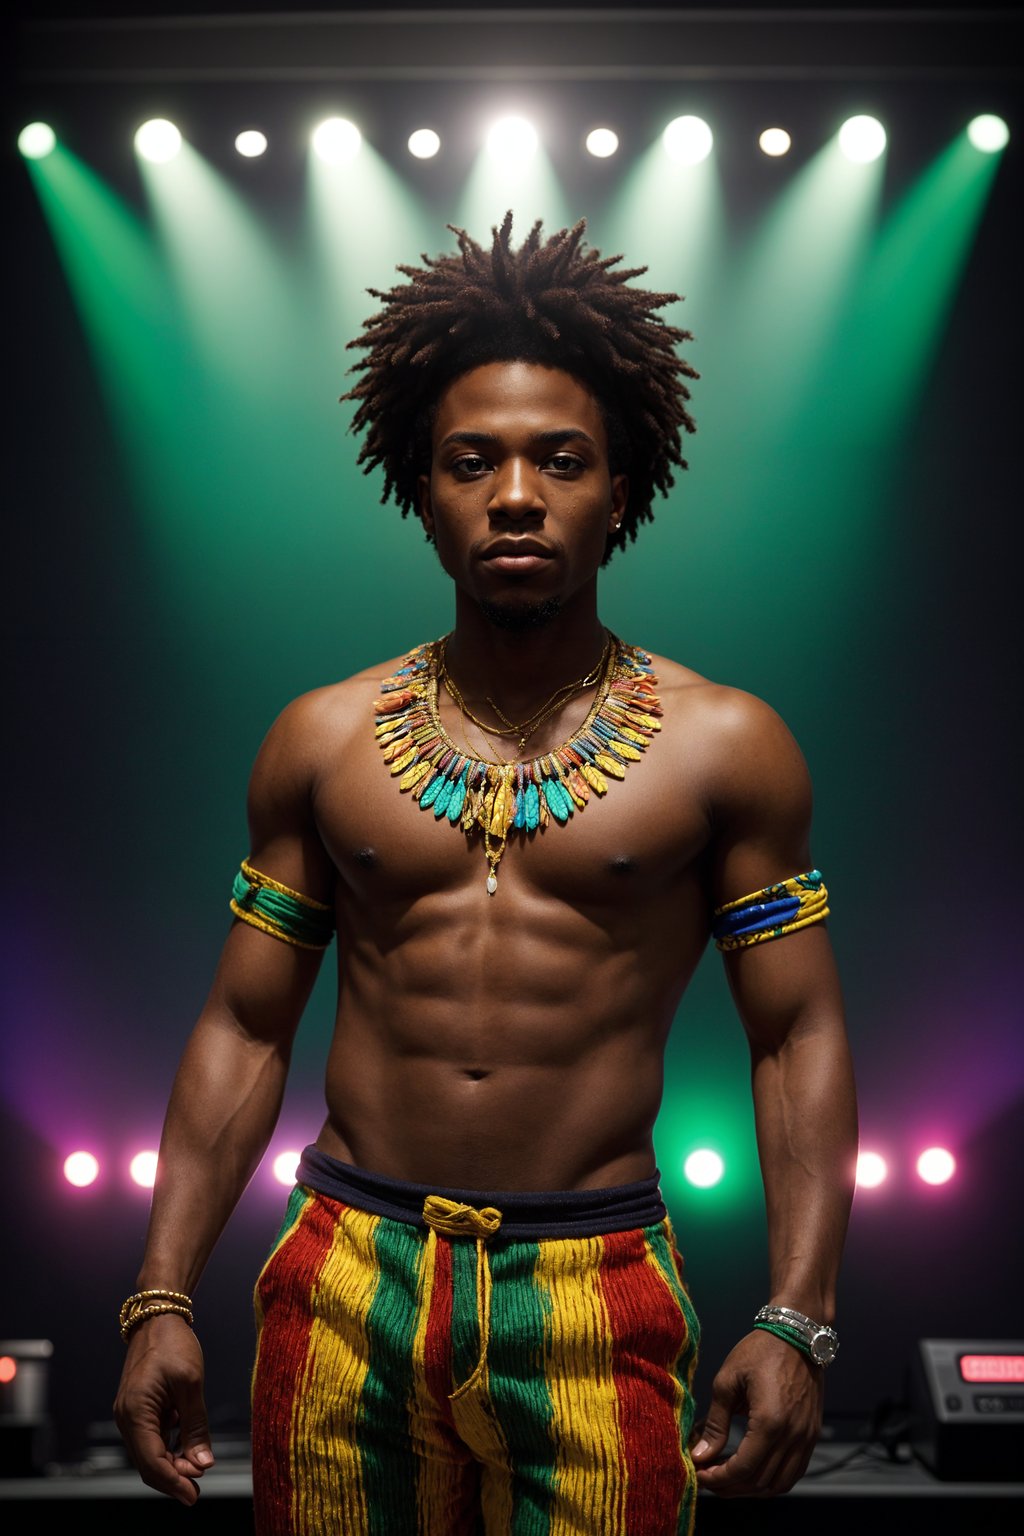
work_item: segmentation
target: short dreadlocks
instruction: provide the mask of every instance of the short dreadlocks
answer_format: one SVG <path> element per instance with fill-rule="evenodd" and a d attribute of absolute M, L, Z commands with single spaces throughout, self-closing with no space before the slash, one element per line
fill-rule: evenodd
<path fill-rule="evenodd" d="M 367 474 L 382 464 L 385 478 L 382 503 L 393 494 L 404 517 L 417 505 L 417 478 L 430 467 L 432 417 L 445 387 L 469 370 L 491 362 L 524 361 L 565 369 L 591 390 L 600 405 L 608 434 L 611 471 L 630 475 L 629 505 L 619 529 L 609 537 L 604 559 L 635 537 L 639 524 L 652 519 L 655 491 L 665 496 L 674 483 L 673 466 L 688 467 L 681 453 L 681 429 L 692 433 L 696 427 L 685 405 L 690 393 L 683 379 L 700 375 L 674 352 L 674 343 L 692 339 L 691 333 L 668 325 L 653 312 L 681 297 L 628 286 L 646 267 L 614 271 L 622 256 L 603 257 L 584 243 L 585 219 L 542 240 L 542 221 L 537 221 L 518 250 L 511 248 L 512 212 L 507 212 L 487 251 L 456 225 L 447 226 L 456 237 L 460 253 L 422 258 L 423 267 L 401 265 L 396 269 L 412 280 L 386 291 L 368 290 L 386 306 L 364 322 L 362 333 L 346 345 L 369 352 L 349 371 L 363 373 L 359 382 L 340 399 L 358 401 L 350 430 L 368 430 L 357 460 Z"/>

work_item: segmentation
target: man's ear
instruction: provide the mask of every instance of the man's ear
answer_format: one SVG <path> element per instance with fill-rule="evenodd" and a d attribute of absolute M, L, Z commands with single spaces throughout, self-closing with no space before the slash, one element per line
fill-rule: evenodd
<path fill-rule="evenodd" d="M 430 476 L 422 473 L 417 479 L 417 511 L 429 542 L 434 542 L 434 524 L 430 491 Z"/>
<path fill-rule="evenodd" d="M 628 476 L 619 473 L 611 478 L 612 502 L 609 514 L 609 532 L 617 531 L 623 520 L 628 502 L 629 486 Z"/>

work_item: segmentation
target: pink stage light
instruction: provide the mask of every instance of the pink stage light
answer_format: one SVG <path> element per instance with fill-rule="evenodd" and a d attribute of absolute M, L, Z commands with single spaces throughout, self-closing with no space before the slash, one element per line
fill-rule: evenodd
<path fill-rule="evenodd" d="M 956 1164 L 952 1154 L 947 1149 L 940 1147 L 931 1147 L 922 1152 L 917 1160 L 916 1167 L 918 1175 L 925 1183 L 935 1186 L 944 1184 L 952 1178 L 956 1170 Z"/>
<path fill-rule="evenodd" d="M 298 1165 L 300 1158 L 300 1153 L 293 1150 L 286 1150 L 276 1155 L 273 1160 L 272 1167 L 274 1178 L 281 1184 L 289 1187 L 294 1184 Z"/>
<path fill-rule="evenodd" d="M 130 1175 L 134 1183 L 143 1188 L 151 1189 L 155 1182 L 157 1163 L 157 1152 L 153 1150 L 141 1150 L 132 1158 L 129 1167 Z"/>
<path fill-rule="evenodd" d="M 0 1356 L 0 1385 L 4 1385 L 8 1384 L 14 1380 L 17 1374 L 18 1369 L 16 1360 L 12 1357 L 8 1355 Z"/>
<path fill-rule="evenodd" d="M 76 1151 L 66 1158 L 63 1165 L 64 1176 L 71 1185 L 82 1189 L 90 1185 L 98 1178 L 99 1168 L 98 1160 L 91 1153 L 84 1151 Z"/>
<path fill-rule="evenodd" d="M 872 1189 L 881 1185 L 888 1178 L 888 1167 L 884 1158 L 877 1152 L 867 1150 L 859 1152 L 856 1168 L 856 1187 Z"/>

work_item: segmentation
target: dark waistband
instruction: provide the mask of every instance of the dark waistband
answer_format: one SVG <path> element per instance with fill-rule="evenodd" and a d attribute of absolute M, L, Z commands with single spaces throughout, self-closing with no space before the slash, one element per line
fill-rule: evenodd
<path fill-rule="evenodd" d="M 431 1194 L 479 1209 L 490 1205 L 502 1213 L 500 1237 L 524 1240 L 594 1236 L 640 1228 L 662 1222 L 667 1213 L 661 1197 L 659 1174 L 635 1183 L 605 1188 L 563 1191 L 487 1191 L 460 1189 L 398 1181 L 337 1160 L 312 1145 L 303 1150 L 296 1176 L 297 1182 L 321 1194 L 370 1213 L 425 1227 L 423 1204 Z"/>

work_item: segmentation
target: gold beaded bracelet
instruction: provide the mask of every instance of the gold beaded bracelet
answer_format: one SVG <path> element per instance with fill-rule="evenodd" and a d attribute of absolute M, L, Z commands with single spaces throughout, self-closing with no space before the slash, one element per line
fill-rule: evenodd
<path fill-rule="evenodd" d="M 175 1291 L 157 1288 L 142 1291 L 129 1296 L 121 1306 L 119 1316 L 120 1331 L 123 1339 L 127 1339 L 130 1332 L 138 1323 L 153 1316 L 172 1313 L 182 1316 L 191 1328 L 193 1324 L 192 1300 L 188 1295 Z"/>

